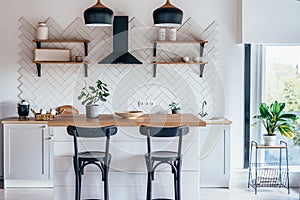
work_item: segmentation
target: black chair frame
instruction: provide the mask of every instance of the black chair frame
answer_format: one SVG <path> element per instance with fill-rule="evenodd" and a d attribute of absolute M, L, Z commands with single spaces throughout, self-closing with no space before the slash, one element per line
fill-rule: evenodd
<path fill-rule="evenodd" d="M 110 136 L 117 134 L 117 127 L 113 126 L 89 128 L 90 127 L 84 127 L 68 126 L 67 131 L 69 135 L 73 136 L 74 146 L 74 150 L 73 163 L 76 181 L 75 196 L 75 200 L 80 200 L 81 194 L 81 189 L 82 175 L 84 175 L 84 168 L 89 165 L 96 165 L 100 169 L 102 177 L 102 181 L 104 182 L 104 199 L 109 200 L 108 176 L 109 168 L 111 160 L 111 154 L 109 153 L 110 143 Z M 79 152 L 78 147 L 78 137 L 87 138 L 93 138 L 106 137 L 105 151 L 91 151 Z"/>
<path fill-rule="evenodd" d="M 154 179 L 154 173 L 157 167 L 163 164 L 167 164 L 171 167 L 171 171 L 173 175 L 174 185 L 174 192 L 175 200 L 181 200 L 181 178 L 182 156 L 182 144 L 183 136 L 189 133 L 189 128 L 185 126 L 175 127 L 160 127 L 140 126 L 140 134 L 147 136 L 147 154 L 145 155 L 145 159 L 147 167 L 148 172 L 147 179 L 147 193 L 146 200 L 152 200 L 152 182 Z M 152 151 L 151 142 L 151 137 L 178 137 L 178 147 L 177 152 L 169 151 Z M 160 152 L 162 154 L 170 154 L 170 156 L 159 157 Z"/>

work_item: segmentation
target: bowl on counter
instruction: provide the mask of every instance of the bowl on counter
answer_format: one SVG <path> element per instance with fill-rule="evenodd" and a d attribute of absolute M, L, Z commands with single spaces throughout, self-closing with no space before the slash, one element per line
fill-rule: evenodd
<path fill-rule="evenodd" d="M 125 119 L 135 119 L 140 116 L 143 115 L 143 111 L 128 111 L 124 112 L 115 112 L 115 114 Z"/>

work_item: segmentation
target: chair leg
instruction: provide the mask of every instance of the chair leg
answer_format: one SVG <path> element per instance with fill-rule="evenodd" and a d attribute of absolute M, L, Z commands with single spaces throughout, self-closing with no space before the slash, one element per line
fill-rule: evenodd
<path fill-rule="evenodd" d="M 80 183 L 79 176 L 81 176 L 77 173 L 75 174 L 76 178 L 76 182 L 75 185 L 76 183 L 75 192 L 75 200 L 80 200 L 80 188 L 79 187 Z"/>
<path fill-rule="evenodd" d="M 75 175 L 75 200 L 80 200 L 80 193 L 81 187 L 80 189 L 81 181 L 81 176 L 80 174 L 78 161 L 74 158 L 73 159 L 73 163 Z"/>
<path fill-rule="evenodd" d="M 172 172 L 174 177 L 174 188 L 175 200 L 178 200 L 178 188 L 177 181 L 178 183 L 177 178 L 178 178 L 177 175 L 177 170 L 173 170 L 172 168 Z"/>
<path fill-rule="evenodd" d="M 177 199 L 180 200 L 181 200 L 181 167 L 182 161 L 180 157 L 177 164 L 177 168 L 176 166 L 177 170 Z"/>
<path fill-rule="evenodd" d="M 152 185 L 153 175 L 151 162 L 150 160 L 146 158 L 147 170 L 148 170 L 147 175 L 147 194 L 146 199 L 148 200 L 152 200 Z"/>
<path fill-rule="evenodd" d="M 147 200 L 152 200 L 152 172 L 148 171 L 148 175 L 147 188 Z"/>
<path fill-rule="evenodd" d="M 105 175 L 104 180 L 104 200 L 109 200 L 109 195 L 108 180 L 108 174 L 109 168 L 106 164 L 104 167 L 104 177 Z"/>

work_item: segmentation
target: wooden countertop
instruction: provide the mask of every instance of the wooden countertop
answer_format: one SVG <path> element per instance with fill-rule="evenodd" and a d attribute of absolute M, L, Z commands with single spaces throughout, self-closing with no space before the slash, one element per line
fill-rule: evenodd
<path fill-rule="evenodd" d="M 66 126 L 70 125 L 83 126 L 108 126 L 112 125 L 119 126 L 139 126 L 143 125 L 158 126 L 182 126 L 184 125 L 197 127 L 200 126 L 206 126 L 206 122 L 202 120 L 191 114 L 146 114 L 139 117 L 135 119 L 124 119 L 116 115 L 108 114 L 101 114 L 98 118 L 92 119 L 88 118 L 84 115 L 73 115 L 75 116 L 70 115 L 58 116 L 53 120 L 48 123 L 49 126 Z"/>
<path fill-rule="evenodd" d="M 232 124 L 232 121 L 229 120 L 225 118 L 221 119 L 218 119 L 204 120 L 205 121 L 207 125 L 215 125 L 222 124 L 220 125 L 224 124 L 228 125 Z"/>
<path fill-rule="evenodd" d="M 38 121 L 34 119 L 36 118 L 30 117 L 25 120 L 21 120 L 17 117 L 11 117 L 13 118 L 9 118 L 1 121 L 2 124 L 48 124 L 48 121 Z"/>
<path fill-rule="evenodd" d="M 49 121 L 37 121 L 32 117 L 25 120 L 21 120 L 17 117 L 9 118 L 2 121 L 3 124 L 47 124 L 50 126 L 66 126 L 70 124 L 76 125 L 87 126 L 95 126 L 93 125 L 100 126 L 110 125 L 125 126 L 131 126 L 150 125 L 151 120 L 151 125 L 166 126 L 170 126 L 183 125 L 185 124 L 191 126 L 196 126 L 215 125 L 220 125 L 224 124 L 229 125 L 233 122 L 225 118 L 221 119 L 206 120 L 200 119 L 195 116 L 191 114 L 172 115 L 156 114 L 148 115 L 144 115 L 137 119 L 133 120 L 123 119 L 115 115 L 109 114 L 102 114 L 99 119 L 89 119 L 84 116 L 86 115 L 77 115 L 73 116 L 69 115 L 59 116 L 54 119 L 55 120 Z"/>

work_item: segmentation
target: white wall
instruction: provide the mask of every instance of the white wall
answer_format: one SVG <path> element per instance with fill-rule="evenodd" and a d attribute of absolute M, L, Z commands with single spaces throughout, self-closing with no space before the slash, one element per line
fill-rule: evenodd
<path fill-rule="evenodd" d="M 242 167 L 243 159 L 243 65 L 243 55 L 242 46 L 236 45 L 237 21 L 237 0 L 217 0 L 213 1 L 207 0 L 192 0 L 188 1 L 174 0 L 172 2 L 181 8 L 184 12 L 184 18 L 192 17 L 200 26 L 204 28 L 208 26 L 211 22 L 216 21 L 219 25 L 219 54 L 218 65 L 222 74 L 226 97 L 224 100 L 226 107 L 225 116 L 233 121 L 232 129 L 232 168 L 238 168 Z M 96 1 L 52 0 L 19 0 L 17 3 L 13 1 L 5 1 L 0 8 L 1 29 L 0 36 L 0 67 L 1 71 L 0 76 L 0 93 L 0 103 L 6 102 L 10 102 L 11 109 L 3 115 L 0 111 L 0 119 L 12 115 L 17 115 L 14 106 L 18 100 L 18 81 L 18 56 L 19 50 L 18 46 L 19 42 L 18 38 L 19 30 L 18 19 L 23 16 L 28 20 L 32 20 L 33 23 L 45 20 L 50 16 L 57 21 L 59 21 L 61 26 L 66 26 L 77 17 L 82 17 L 84 10 Z M 118 14 L 124 14 L 135 17 L 146 26 L 152 26 L 152 11 L 164 2 L 163 0 L 159 1 L 152 1 L 130 0 L 126 1 L 120 0 L 103 1 L 103 2 L 111 8 Z"/>
<path fill-rule="evenodd" d="M 299 24 L 300 14 L 299 10 L 300 8 L 300 2 L 296 0 L 263 0 L 265 1 L 257 0 L 243 0 L 243 42 L 246 43 L 300 43 L 300 28 Z"/>

